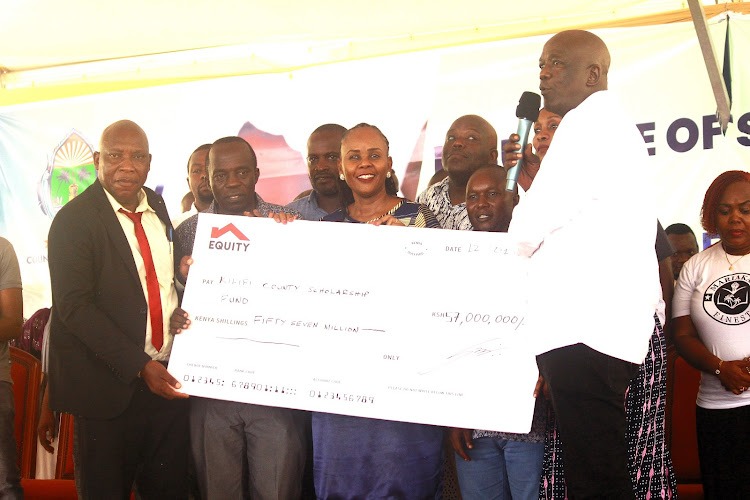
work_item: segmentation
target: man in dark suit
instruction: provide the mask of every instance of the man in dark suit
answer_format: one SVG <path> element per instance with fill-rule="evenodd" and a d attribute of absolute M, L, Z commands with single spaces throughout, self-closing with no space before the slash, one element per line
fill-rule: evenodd
<path fill-rule="evenodd" d="M 50 407 L 76 416 L 74 451 L 77 489 L 81 498 L 128 498 L 134 484 L 142 498 L 186 498 L 188 445 L 187 396 L 177 391 L 182 385 L 165 370 L 173 342 L 166 326 L 178 300 L 173 282 L 172 227 L 162 198 L 144 186 L 152 161 L 145 132 L 132 121 L 118 121 L 103 130 L 98 151 L 93 154 L 98 180 L 58 212 L 50 227 L 48 245 L 53 304 L 50 339 Z"/>

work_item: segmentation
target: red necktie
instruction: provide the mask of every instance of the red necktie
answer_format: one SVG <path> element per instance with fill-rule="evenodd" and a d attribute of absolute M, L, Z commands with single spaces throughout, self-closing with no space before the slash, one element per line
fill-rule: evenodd
<path fill-rule="evenodd" d="M 163 345 L 163 318 L 159 285 L 151 252 L 147 237 L 141 221 L 143 212 L 135 213 L 125 211 L 122 208 L 118 210 L 133 221 L 135 228 L 135 233 L 144 263 L 146 272 L 146 278 L 149 308 L 151 320 L 151 343 L 157 351 L 160 351 Z"/>

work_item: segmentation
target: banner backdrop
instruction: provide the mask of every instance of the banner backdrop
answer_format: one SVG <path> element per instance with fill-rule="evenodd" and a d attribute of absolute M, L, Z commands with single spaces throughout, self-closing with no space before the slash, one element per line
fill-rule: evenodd
<path fill-rule="evenodd" d="M 515 108 L 523 91 L 538 89 L 538 58 L 549 35 L 472 45 L 307 68 L 290 73 L 227 78 L 0 108 L 0 233 L 14 244 L 22 267 L 26 316 L 51 303 L 45 243 L 51 219 L 61 206 L 95 180 L 92 156 L 103 128 L 124 117 L 136 121 L 147 133 L 153 158 L 147 185 L 162 191 L 172 216 L 177 215 L 181 198 L 187 192 L 186 163 L 195 147 L 229 135 L 243 135 L 256 148 L 261 175 L 257 190 L 268 202 L 287 203 L 309 186 L 305 161 L 307 136 L 320 124 L 334 122 L 350 127 L 362 121 L 378 125 L 389 139 L 395 169 L 407 198 L 421 191 L 438 166 L 445 133 L 455 118 L 469 113 L 482 115 L 494 125 L 501 139 L 516 130 Z M 741 62 L 750 60 L 750 23 L 737 14 L 710 20 L 713 43 L 722 58 L 728 23 L 734 75 L 733 122 L 726 136 L 721 136 L 715 116 L 716 107 L 692 23 L 597 31 L 611 51 L 610 88 L 625 97 L 652 156 L 647 164 L 637 165 L 621 175 L 638 175 L 641 169 L 653 169 L 659 182 L 659 217 L 664 225 L 685 221 L 699 234 L 699 210 L 706 187 L 721 171 L 750 166 L 750 75 Z M 586 157 L 586 138 L 582 136 L 580 161 L 607 162 L 606 158 Z M 633 192 L 633 203 L 637 203 L 639 194 Z"/>
<path fill-rule="evenodd" d="M 732 48 L 731 52 L 732 96 L 732 113 L 736 126 L 729 129 L 737 136 L 733 138 L 735 144 L 739 144 L 744 147 L 745 155 L 745 170 L 750 169 L 750 164 L 747 160 L 747 153 L 750 149 L 750 112 L 750 66 L 747 62 L 750 57 L 750 16 L 732 16 L 729 26 L 729 44 Z"/>

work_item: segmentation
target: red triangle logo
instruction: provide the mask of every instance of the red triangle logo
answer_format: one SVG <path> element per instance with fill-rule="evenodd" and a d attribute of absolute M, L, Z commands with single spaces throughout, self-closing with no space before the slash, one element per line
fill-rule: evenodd
<path fill-rule="evenodd" d="M 211 238 L 218 238 L 225 234 L 229 232 L 233 234 L 236 238 L 242 241 L 249 241 L 249 239 L 240 231 L 235 227 L 233 223 L 231 223 L 221 228 L 213 227 L 211 233 Z"/>

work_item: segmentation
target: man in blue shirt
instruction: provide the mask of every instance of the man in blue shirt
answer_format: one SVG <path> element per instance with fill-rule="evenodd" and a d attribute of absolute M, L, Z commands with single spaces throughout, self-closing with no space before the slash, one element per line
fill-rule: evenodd
<path fill-rule="evenodd" d="M 304 220 L 316 221 L 340 208 L 338 182 L 341 139 L 346 130 L 343 126 L 336 124 L 326 124 L 319 127 L 310 135 L 307 145 L 307 162 L 312 190 L 310 194 L 286 205 L 286 207 L 300 212 Z"/>

